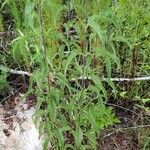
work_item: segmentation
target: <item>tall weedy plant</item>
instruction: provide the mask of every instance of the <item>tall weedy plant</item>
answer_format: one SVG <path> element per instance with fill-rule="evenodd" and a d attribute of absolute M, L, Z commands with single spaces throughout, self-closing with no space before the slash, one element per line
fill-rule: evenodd
<path fill-rule="evenodd" d="M 117 93 L 115 85 L 110 79 L 113 75 L 117 75 L 120 70 L 122 75 L 126 75 L 123 70 L 131 71 L 132 66 L 136 57 L 135 46 L 140 45 L 143 50 L 137 49 L 139 54 L 145 60 L 141 59 L 142 67 L 146 67 L 149 52 L 147 40 L 148 36 L 148 27 L 145 27 L 144 31 L 141 29 L 142 25 L 148 21 L 148 17 L 144 19 L 145 21 L 140 20 L 137 27 L 137 20 L 139 20 L 139 14 L 143 15 L 143 7 L 148 4 L 148 1 L 143 2 L 144 4 L 139 8 L 140 1 L 133 2 L 128 6 L 128 2 L 122 1 L 101 1 L 97 0 L 93 1 L 67 0 L 69 1 L 51 0 L 26 0 L 20 1 L 4 0 L 1 10 L 6 5 L 10 8 L 14 23 L 17 36 L 12 42 L 12 48 L 10 52 L 16 62 L 25 69 L 32 72 L 32 76 L 30 79 L 30 85 L 28 93 L 33 92 L 37 98 L 35 118 L 36 122 L 42 119 L 40 123 L 39 129 L 46 134 L 46 140 L 44 146 L 45 150 L 49 141 L 51 142 L 53 149 L 96 149 L 97 143 L 97 137 L 101 130 L 119 121 L 113 112 L 111 107 L 107 107 L 105 104 L 110 94 L 101 79 L 104 76 L 108 77 L 107 82 L 112 92 L 116 97 Z M 132 35 L 133 29 L 139 30 L 140 34 L 137 32 Z M 127 58 L 132 58 L 133 62 L 128 61 Z M 132 18 L 130 12 L 134 14 Z M 128 64 L 125 66 L 124 60 Z M 142 37 L 145 39 L 143 43 Z M 135 71 L 139 67 L 136 66 Z M 143 71 L 140 68 L 140 73 Z M 90 76 L 90 79 L 86 78 Z"/>
<path fill-rule="evenodd" d="M 40 118 L 44 119 L 39 128 L 47 134 L 47 139 L 44 147 L 50 141 L 54 149 L 65 149 L 69 148 L 76 149 L 96 148 L 96 139 L 100 129 L 102 129 L 118 121 L 114 116 L 111 108 L 107 108 L 102 102 L 107 99 L 107 92 L 100 79 L 100 72 L 96 65 L 92 66 L 94 59 L 100 61 L 104 60 L 108 67 L 109 77 L 111 72 L 111 61 L 117 64 L 119 63 L 115 54 L 105 50 L 106 39 L 105 38 L 105 33 L 99 26 L 99 19 L 97 15 L 93 16 L 91 10 L 89 10 L 91 16 L 89 16 L 88 10 L 90 7 L 88 3 L 80 3 L 85 9 L 85 16 L 81 15 L 78 11 L 80 9 L 74 0 L 65 5 L 62 4 L 62 2 L 55 0 L 51 2 L 47 0 L 43 1 L 37 0 L 39 1 L 24 0 L 19 3 L 15 1 L 5 1 L 4 4 L 10 7 L 18 36 L 12 42 L 12 47 L 11 51 L 15 61 L 28 70 L 33 72 L 33 75 L 30 80 L 31 84 L 37 85 L 35 87 L 29 89 L 36 94 L 37 100 L 35 119 L 37 122 Z M 77 78 L 81 76 L 92 76 L 92 81 L 81 80 L 71 81 L 72 78 Z M 71 12 L 74 11 L 75 19 L 71 19 Z M 75 34 L 71 35 L 72 30 L 74 30 Z M 114 88 L 113 83 L 109 84 Z M 65 17 L 68 21 L 63 21 Z"/>

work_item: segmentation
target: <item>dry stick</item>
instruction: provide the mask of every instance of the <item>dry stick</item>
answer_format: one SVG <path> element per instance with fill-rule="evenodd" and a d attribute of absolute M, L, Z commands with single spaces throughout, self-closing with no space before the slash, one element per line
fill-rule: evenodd
<path fill-rule="evenodd" d="M 107 102 L 104 104 L 111 106 L 117 107 L 127 111 L 129 111 L 138 116 L 139 116 L 139 114 L 132 110 L 121 106 L 119 105 L 108 103 Z"/>
<path fill-rule="evenodd" d="M 6 37 L 4 38 L 9 37 L 9 34 L 12 32 L 0 32 L 0 38 L 3 38 Z"/>
<path fill-rule="evenodd" d="M 144 76 L 146 77 L 142 77 L 130 78 L 109 78 L 111 79 L 107 78 L 101 78 L 101 81 L 110 81 L 108 80 L 115 81 L 121 81 L 119 82 L 124 81 L 143 81 L 150 80 L 150 76 Z M 23 75 L 32 76 L 32 73 L 31 73 L 24 71 L 20 71 L 12 69 L 7 68 L 1 65 L 0 66 L 0 70 L 5 71 L 10 73 L 15 74 Z M 91 80 L 93 79 L 89 76 L 90 77 L 82 76 L 78 78 L 73 78 L 69 81 L 85 80 Z"/>
<path fill-rule="evenodd" d="M 146 80 L 150 80 L 150 76 L 144 76 L 146 77 L 142 77 L 130 78 L 109 78 L 111 79 L 107 78 L 101 78 L 101 81 L 110 81 L 108 80 L 115 81 L 139 81 Z M 91 80 L 93 79 L 89 76 L 90 77 L 84 76 L 82 76 L 78 78 L 72 78 L 71 81 L 84 80 L 82 79 L 87 80 Z"/>
<path fill-rule="evenodd" d="M 13 74 L 24 75 L 31 76 L 32 74 L 28 72 L 24 71 L 20 71 L 12 69 L 7 68 L 3 66 L 0 66 L 0 70 L 8 72 Z"/>
<path fill-rule="evenodd" d="M 139 129 L 142 128 L 150 128 L 150 125 L 138 125 L 140 126 L 127 127 L 123 128 L 119 128 L 110 133 L 106 135 L 101 139 L 103 139 L 110 136 L 115 133 L 120 131 L 133 130 Z"/>

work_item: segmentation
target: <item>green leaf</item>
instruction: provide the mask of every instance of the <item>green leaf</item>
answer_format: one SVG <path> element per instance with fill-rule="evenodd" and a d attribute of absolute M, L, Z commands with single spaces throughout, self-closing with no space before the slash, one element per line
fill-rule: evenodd
<path fill-rule="evenodd" d="M 124 92 L 120 92 L 120 96 L 124 98 L 126 96 L 127 92 L 128 91 L 122 91 Z"/>
<path fill-rule="evenodd" d="M 69 55 L 66 60 L 65 60 L 63 64 L 65 68 L 64 69 L 64 73 L 66 76 L 68 68 L 70 64 L 71 64 L 78 54 L 78 52 L 74 50 L 72 51 L 71 51 Z"/>
<path fill-rule="evenodd" d="M 55 133 L 55 135 L 58 140 L 58 144 L 60 148 L 63 148 L 65 143 L 65 140 L 62 132 L 60 128 L 59 128 L 54 131 Z"/>
<path fill-rule="evenodd" d="M 59 80 L 60 84 L 61 84 L 67 87 L 70 92 L 71 92 L 71 86 L 69 82 L 66 78 L 65 75 L 60 72 L 56 74 L 56 78 Z"/>
<path fill-rule="evenodd" d="M 102 43 L 104 44 L 104 39 L 105 41 L 104 36 L 103 34 L 105 33 L 105 32 L 101 30 L 100 25 L 96 22 L 95 22 L 94 18 L 95 16 L 91 17 L 90 17 L 88 21 L 86 29 L 87 27 L 91 27 L 94 32 L 98 35 Z"/>
<path fill-rule="evenodd" d="M 54 123 L 56 120 L 57 113 L 57 109 L 55 101 L 51 99 L 46 100 L 48 101 L 47 104 L 48 102 L 48 106 L 47 110 L 49 114 L 49 119 Z"/>
<path fill-rule="evenodd" d="M 83 132 L 79 126 L 74 132 L 73 130 L 74 139 L 75 137 L 75 142 L 78 148 L 79 147 L 80 147 L 83 140 Z"/>
<path fill-rule="evenodd" d="M 122 42 L 127 44 L 131 50 L 132 46 L 126 37 L 122 36 L 116 36 L 112 38 L 114 39 L 112 40 Z"/>
<path fill-rule="evenodd" d="M 91 78 L 93 81 L 95 85 L 99 90 L 100 91 L 102 91 L 106 100 L 107 97 L 107 92 L 102 83 L 100 78 L 98 76 L 94 75 L 92 75 Z"/>

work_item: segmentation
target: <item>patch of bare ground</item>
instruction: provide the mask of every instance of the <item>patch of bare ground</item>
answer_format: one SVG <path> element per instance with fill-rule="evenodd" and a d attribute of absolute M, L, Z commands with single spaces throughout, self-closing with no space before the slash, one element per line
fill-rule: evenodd
<path fill-rule="evenodd" d="M 120 123 L 102 131 L 98 139 L 98 144 L 97 149 L 100 150 L 139 150 L 144 148 L 145 150 L 149 150 L 150 148 L 150 115 L 145 113 L 145 112 L 137 107 L 136 106 L 137 101 L 125 99 L 122 99 L 118 101 L 116 100 L 109 100 L 107 103 L 107 105 L 112 106 L 115 112 L 120 120 Z"/>

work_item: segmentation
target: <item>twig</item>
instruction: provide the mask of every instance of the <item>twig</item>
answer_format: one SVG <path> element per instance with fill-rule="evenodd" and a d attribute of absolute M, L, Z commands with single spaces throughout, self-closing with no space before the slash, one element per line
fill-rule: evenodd
<path fill-rule="evenodd" d="M 128 78 L 109 78 L 111 79 L 107 78 L 101 78 L 101 81 L 110 81 L 108 80 L 115 81 L 121 81 L 119 82 L 126 81 L 139 81 L 150 80 L 150 76 L 144 76 L 146 77 L 142 77 Z M 90 77 L 84 76 L 82 76 L 78 78 L 72 78 L 71 81 L 84 80 L 91 80 L 93 79 L 89 76 Z"/>
<path fill-rule="evenodd" d="M 22 89 L 20 87 L 18 90 L 10 94 L 6 97 L 2 99 L 0 99 L 0 106 L 1 106 L 2 103 L 6 100 L 13 95 L 17 93 Z M 2 107 L 0 107 L 0 108 L 1 108 Z"/>
<path fill-rule="evenodd" d="M 107 78 L 101 78 L 101 81 L 110 81 L 108 80 L 115 81 L 120 81 L 118 82 L 127 81 L 143 81 L 150 80 L 150 76 L 144 76 L 146 77 L 142 77 L 128 78 L 109 78 L 111 79 Z M 0 70 L 8 72 L 14 74 L 18 74 L 23 75 L 32 76 L 32 73 L 31 73 L 24 71 L 20 71 L 12 69 L 7 68 L 1 65 L 0 68 Z M 89 76 L 90 77 L 84 76 L 82 76 L 78 78 L 73 78 L 69 81 L 87 80 L 91 80 L 93 79 Z"/>
<path fill-rule="evenodd" d="M 0 66 L 0 70 L 8 72 L 13 74 L 24 75 L 31 76 L 33 74 L 29 73 L 30 72 L 16 70 L 7 68 L 3 66 Z"/>
<path fill-rule="evenodd" d="M 129 127 L 123 128 L 119 128 L 119 130 L 124 130 L 122 131 L 127 130 L 133 129 L 146 128 L 150 128 L 150 125 L 141 125 L 137 126 Z"/>
<path fill-rule="evenodd" d="M 144 76 L 146 77 L 142 77 L 128 78 L 110 78 L 111 81 L 141 81 L 144 80 L 142 81 L 146 80 L 150 80 L 150 76 Z M 105 81 L 109 79 L 108 78 L 104 78 L 101 80 Z"/>
<path fill-rule="evenodd" d="M 0 38 L 8 38 L 13 37 L 17 34 L 16 33 L 12 31 L 6 32 L 2 31 L 4 32 L 0 32 Z"/>
<path fill-rule="evenodd" d="M 123 107 L 119 105 L 108 103 L 107 102 L 104 104 L 111 106 L 117 107 L 122 109 L 125 110 L 129 111 L 138 116 L 139 116 L 139 114 L 135 112 L 130 109 Z"/>
<path fill-rule="evenodd" d="M 138 125 L 140 126 L 127 127 L 123 128 L 119 128 L 104 136 L 103 136 L 102 140 L 103 139 L 110 136 L 115 133 L 121 131 L 131 130 L 134 129 L 132 130 L 143 128 L 150 128 L 150 125 Z"/>

